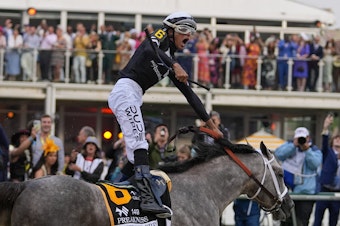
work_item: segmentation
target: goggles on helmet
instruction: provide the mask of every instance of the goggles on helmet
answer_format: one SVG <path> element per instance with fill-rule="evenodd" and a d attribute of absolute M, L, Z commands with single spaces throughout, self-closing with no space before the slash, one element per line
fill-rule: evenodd
<path fill-rule="evenodd" d="M 188 24 L 184 23 L 180 24 L 173 24 L 168 21 L 163 21 L 165 25 L 166 25 L 173 28 L 175 32 L 177 32 L 181 34 L 188 35 L 186 34 L 191 34 L 191 35 L 195 33 L 196 29 Z"/>
<path fill-rule="evenodd" d="M 187 25 L 181 24 L 179 25 L 175 25 L 174 30 L 174 31 L 179 33 L 182 34 L 186 35 L 188 34 L 192 35 L 194 34 L 196 30 L 193 28 Z"/>

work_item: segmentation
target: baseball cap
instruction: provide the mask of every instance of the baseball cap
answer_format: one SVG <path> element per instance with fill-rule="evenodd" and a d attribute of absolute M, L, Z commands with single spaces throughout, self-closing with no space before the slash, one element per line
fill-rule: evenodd
<path fill-rule="evenodd" d="M 304 127 L 298 127 L 295 131 L 294 138 L 304 137 L 305 139 L 308 135 L 309 137 L 309 133 L 308 129 L 307 129 Z"/>

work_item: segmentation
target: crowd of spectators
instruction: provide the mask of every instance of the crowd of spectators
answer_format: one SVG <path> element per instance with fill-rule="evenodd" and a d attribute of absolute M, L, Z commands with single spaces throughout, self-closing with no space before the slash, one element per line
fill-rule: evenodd
<path fill-rule="evenodd" d="M 256 89 L 310 91 L 339 92 L 340 88 L 339 80 L 340 72 L 340 43 L 331 38 L 318 34 L 313 35 L 299 34 L 286 35 L 282 40 L 273 35 L 263 41 L 261 35 L 254 29 L 247 43 L 235 33 L 228 34 L 224 37 L 214 37 L 208 28 L 199 31 L 187 42 L 184 51 L 177 55 L 179 62 L 191 77 L 204 85 L 217 88 Z M 136 49 L 145 38 L 145 32 L 139 32 L 133 28 L 126 31 L 117 30 L 111 25 L 103 25 L 98 28 L 94 25 L 87 29 L 81 22 L 74 27 L 70 26 L 64 31 L 61 26 L 49 26 L 45 19 L 37 26 L 26 24 L 22 28 L 18 25 L 13 26 L 11 20 L 7 19 L 3 27 L 0 27 L 0 48 L 6 49 L 4 60 L 4 80 L 41 81 L 114 84 L 117 79 L 117 72 L 125 66 Z M 160 85 L 170 86 L 169 80 L 164 79 Z M 153 31 L 152 25 L 148 25 L 149 32 Z M 318 87 L 318 79 L 321 80 L 321 87 Z M 65 79 L 66 73 L 70 79 Z M 34 50 L 39 50 L 35 54 Z M 70 51 L 69 56 L 66 51 Z"/>
<path fill-rule="evenodd" d="M 112 84 L 116 81 L 117 71 L 123 68 L 127 63 L 131 55 L 145 37 L 145 35 L 138 33 L 134 28 L 124 32 L 114 29 L 112 25 L 103 25 L 97 30 L 95 25 L 88 29 L 82 23 L 78 23 L 75 28 L 68 25 L 66 31 L 59 25 L 55 27 L 48 25 L 47 20 L 42 20 L 38 26 L 27 24 L 22 28 L 18 25 L 13 26 L 11 20 L 7 19 L 3 27 L 0 27 L 0 48 L 5 49 L 4 64 L 4 79 L 12 81 L 34 81 L 34 76 L 36 76 L 38 81 L 65 82 L 66 62 L 70 65 L 69 69 L 70 81 L 77 83 L 96 83 L 98 80 L 98 74 L 99 66 L 101 66 L 104 83 L 108 84 Z M 103 53 L 101 65 L 99 65 L 99 52 Z M 70 51 L 70 56 L 67 58 L 67 51 Z"/>

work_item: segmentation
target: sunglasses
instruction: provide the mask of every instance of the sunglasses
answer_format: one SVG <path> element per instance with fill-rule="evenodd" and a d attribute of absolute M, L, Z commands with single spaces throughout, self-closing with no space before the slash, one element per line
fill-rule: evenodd
<path fill-rule="evenodd" d="M 174 28 L 175 32 L 177 32 L 181 34 L 187 35 L 188 34 L 192 35 L 194 34 L 196 30 L 193 28 L 187 25 L 185 25 L 179 24 L 181 25 L 175 25 L 176 27 Z"/>

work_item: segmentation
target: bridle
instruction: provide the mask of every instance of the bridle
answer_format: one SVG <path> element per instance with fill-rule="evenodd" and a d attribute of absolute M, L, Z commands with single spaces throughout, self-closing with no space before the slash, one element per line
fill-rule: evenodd
<path fill-rule="evenodd" d="M 193 132 L 197 132 L 197 130 L 204 132 L 214 138 L 216 142 L 221 144 L 226 152 L 237 165 L 260 187 L 258 189 L 252 197 L 248 197 L 250 200 L 254 199 L 258 196 L 261 191 L 265 192 L 269 197 L 276 202 L 270 208 L 266 208 L 262 206 L 260 207 L 266 212 L 274 212 L 279 210 L 282 204 L 283 198 L 288 192 L 287 186 L 281 193 L 277 177 L 274 172 L 272 165 L 271 165 L 275 158 L 274 156 L 269 160 L 263 156 L 264 155 L 260 152 L 257 153 L 261 155 L 264 163 L 264 168 L 265 170 L 261 182 L 257 179 L 248 167 L 244 165 L 244 164 L 230 149 L 223 144 L 223 140 L 219 138 L 217 134 L 213 131 L 205 127 L 195 127 L 191 126 L 179 129 L 177 133 L 171 137 L 170 137 L 168 142 L 170 142 L 180 134 L 189 132 L 189 131 Z M 263 185 L 267 174 L 267 169 L 268 169 L 272 177 L 275 188 L 276 193 L 275 195 L 271 192 Z"/>
<path fill-rule="evenodd" d="M 248 198 L 252 200 L 256 198 L 262 189 L 262 188 L 266 188 L 263 186 L 267 172 L 267 168 L 268 169 L 271 175 L 275 187 L 276 193 L 277 196 L 273 197 L 272 197 L 275 201 L 274 205 L 272 207 L 268 208 L 261 206 L 262 209 L 267 212 L 271 212 L 276 211 L 281 207 L 282 201 L 284 197 L 288 192 L 288 190 L 286 186 L 282 193 L 280 190 L 280 187 L 278 181 L 278 180 L 274 172 L 272 165 L 271 164 L 275 159 L 274 155 L 269 161 L 268 159 L 264 157 L 262 153 L 258 152 L 261 156 L 263 160 L 264 164 L 264 172 L 263 177 L 261 181 L 261 185 L 253 196 Z"/>

